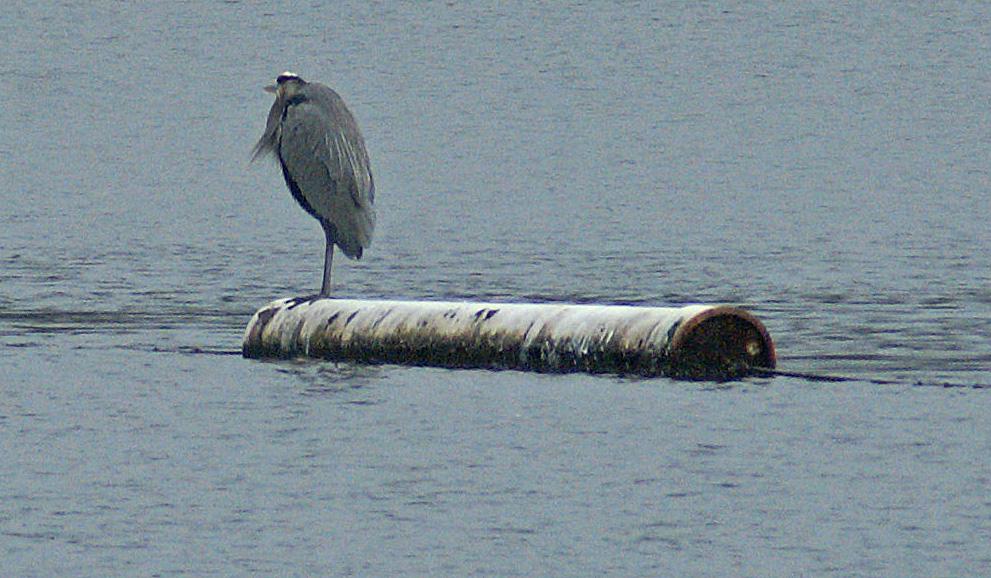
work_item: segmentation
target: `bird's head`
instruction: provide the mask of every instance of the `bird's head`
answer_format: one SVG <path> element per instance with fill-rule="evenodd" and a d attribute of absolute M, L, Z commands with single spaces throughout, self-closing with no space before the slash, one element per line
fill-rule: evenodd
<path fill-rule="evenodd" d="M 276 84 L 264 87 L 266 91 L 277 95 L 277 97 L 285 99 L 290 98 L 296 94 L 306 82 L 294 72 L 287 71 L 280 74 L 276 79 Z"/>

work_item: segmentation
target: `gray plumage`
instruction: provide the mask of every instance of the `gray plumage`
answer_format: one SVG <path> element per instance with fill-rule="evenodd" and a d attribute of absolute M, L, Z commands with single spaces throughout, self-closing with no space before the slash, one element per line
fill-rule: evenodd
<path fill-rule="evenodd" d="M 279 162 L 287 185 L 297 202 L 322 224 L 325 234 L 326 245 L 323 282 L 320 295 L 329 295 L 333 249 L 335 244 L 350 258 L 359 260 L 371 241 L 375 225 L 374 200 L 374 184 L 364 140 L 352 115 L 339 95 L 327 86 L 305 81 L 293 73 L 285 72 L 277 77 L 277 85 L 265 88 L 277 95 L 269 113 L 265 131 L 254 148 L 252 160 L 271 152 Z"/>

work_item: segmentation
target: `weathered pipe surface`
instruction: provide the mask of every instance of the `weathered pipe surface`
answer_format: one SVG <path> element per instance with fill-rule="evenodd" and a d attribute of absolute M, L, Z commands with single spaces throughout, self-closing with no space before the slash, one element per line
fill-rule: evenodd
<path fill-rule="evenodd" d="M 374 363 L 565 372 L 580 371 L 698 379 L 728 379 L 748 374 L 753 366 L 775 367 L 775 348 L 762 323 L 746 311 L 728 306 L 694 305 L 677 308 L 592 305 L 382 301 L 317 298 L 292 298 L 273 301 L 255 313 L 244 334 L 243 355 L 250 358 L 312 357 Z"/>

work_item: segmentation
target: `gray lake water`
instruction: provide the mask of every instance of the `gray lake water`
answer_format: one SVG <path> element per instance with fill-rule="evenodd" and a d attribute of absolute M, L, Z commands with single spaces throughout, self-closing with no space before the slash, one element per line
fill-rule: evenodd
<path fill-rule="evenodd" d="M 991 576 L 991 343 L 991 6 L 979 3 L 537 3 L 14 2 L 0 12 L 0 563 L 8 576 L 597 576 Z M 318 224 L 295 205 L 273 163 L 247 164 L 272 100 L 261 88 L 286 68 L 335 87 L 349 103 L 365 133 L 377 183 L 378 235 L 361 262 L 336 262 L 337 294 L 350 297 L 650 304 L 727 303 L 745 306 L 764 321 L 776 342 L 781 370 L 853 377 L 838 384 L 781 376 L 722 384 L 307 362 L 250 362 L 236 354 L 250 314 L 273 298 L 313 293 L 319 286 L 323 241 Z"/>

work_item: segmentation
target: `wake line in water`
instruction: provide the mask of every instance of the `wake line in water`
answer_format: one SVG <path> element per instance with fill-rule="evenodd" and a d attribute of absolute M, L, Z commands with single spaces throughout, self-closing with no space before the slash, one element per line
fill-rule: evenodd
<path fill-rule="evenodd" d="M 35 310 L 0 310 L 0 325 L 6 324 L 25 329 L 33 329 L 45 332 L 86 329 L 96 331 L 103 329 L 117 327 L 140 328 L 155 328 L 170 327 L 191 322 L 216 322 L 229 320 L 240 325 L 253 314 L 253 311 L 231 311 L 177 308 L 151 311 L 105 311 Z"/>
<path fill-rule="evenodd" d="M 933 387 L 979 389 L 991 389 L 991 384 L 971 383 L 933 382 L 890 379 L 846 376 L 842 375 L 821 374 L 756 367 L 752 369 L 754 375 L 762 377 L 792 377 L 814 382 L 830 382 L 834 383 L 845 382 L 864 382 L 879 385 L 897 385 L 917 387 Z"/>
<path fill-rule="evenodd" d="M 230 356 L 241 356 L 243 352 L 239 349 L 229 349 L 193 346 L 179 346 L 175 348 L 163 348 L 155 347 L 150 351 L 158 353 L 176 353 L 188 355 L 207 355 Z"/>

